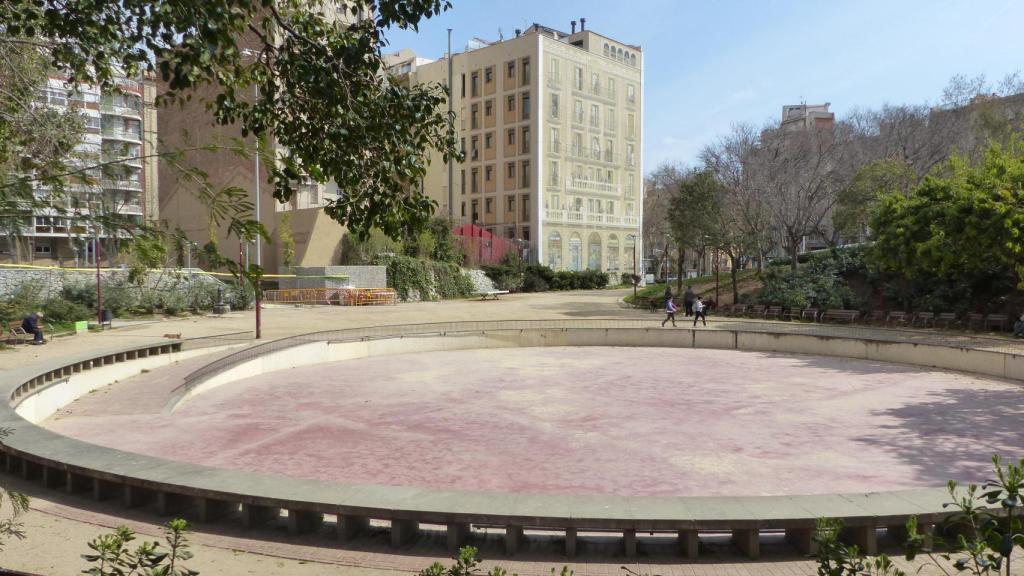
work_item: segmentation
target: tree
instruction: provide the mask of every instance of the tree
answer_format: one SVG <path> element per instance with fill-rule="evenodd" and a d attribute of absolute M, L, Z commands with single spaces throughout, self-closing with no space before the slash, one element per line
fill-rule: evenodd
<path fill-rule="evenodd" d="M 833 229 L 844 238 L 865 238 L 869 232 L 868 221 L 879 199 L 887 195 L 897 194 L 907 196 L 919 179 L 913 169 L 903 161 L 894 159 L 887 159 L 873 162 L 860 168 L 850 185 L 840 190 L 832 220 Z"/>
<path fill-rule="evenodd" d="M 0 53 L 17 46 L 42 51 L 55 69 L 67 75 L 71 85 L 94 84 L 105 90 L 116 90 L 116 78 L 156 72 L 167 85 L 157 104 L 169 105 L 190 100 L 203 88 L 213 95 L 205 102 L 219 124 L 240 124 L 243 136 L 251 134 L 265 140 L 273 139 L 285 153 L 268 165 L 275 187 L 274 196 L 284 203 L 293 195 L 292 183 L 302 177 L 318 182 L 335 181 L 345 193 L 326 207 L 327 214 L 364 237 L 375 226 L 394 238 L 424 225 L 435 205 L 414 183 L 424 176 L 430 148 L 440 150 L 445 161 L 458 157 L 453 119 L 440 111 L 447 95 L 440 85 L 405 86 L 387 79 L 382 51 L 387 44 L 384 31 L 391 27 L 416 29 L 420 21 L 450 8 L 449 0 L 282 0 L 274 3 L 264 0 L 135 0 L 70 4 L 57 0 L 0 0 Z M 236 211 L 229 215 L 242 221 L 233 227 L 249 239 L 265 231 Z M 260 96 L 255 102 L 248 97 L 258 87 Z M 13 129 L 5 119 L 0 131 Z M 339 14 L 355 22 L 339 23 Z M 242 47 L 253 48 L 256 56 L 250 56 Z M 23 174 L 22 183 L 34 178 Z"/>
<path fill-rule="evenodd" d="M 711 237 L 715 234 L 713 230 L 720 207 L 720 191 L 711 173 L 706 170 L 688 170 L 669 199 L 668 222 L 672 238 L 676 245 L 679 274 L 677 278 L 677 292 L 682 290 L 683 256 L 688 249 L 703 253 L 708 245 L 715 245 Z"/>
<path fill-rule="evenodd" d="M 655 169 L 647 179 L 643 210 L 643 246 L 652 248 L 651 255 L 655 259 L 653 266 L 655 271 L 662 270 L 670 252 L 670 236 L 673 230 L 669 218 L 671 199 L 686 176 L 687 168 L 681 164 L 664 163 Z M 656 251 L 658 246 L 662 247 L 661 252 Z"/>
<path fill-rule="evenodd" d="M 23 526 L 19 520 L 21 515 L 29 511 L 29 498 L 22 493 L 6 489 L 0 489 L 0 504 L 9 510 L 6 517 L 0 518 L 0 551 L 8 538 L 24 538 Z M 12 428 L 0 428 L 0 441 L 14 432 Z M 6 497 L 7 503 L 3 502 Z"/>
<path fill-rule="evenodd" d="M 839 127 L 832 129 L 790 130 L 782 129 L 766 129 L 762 133 L 757 146 L 752 149 L 744 168 L 751 184 L 759 193 L 791 259 L 791 269 L 797 269 L 798 255 L 805 237 L 824 233 L 824 227 L 837 199 L 840 179 L 839 167 L 842 150 Z"/>
<path fill-rule="evenodd" d="M 897 193 L 885 194 L 871 217 L 871 226 L 875 233 L 872 255 L 881 268 L 898 272 L 910 278 L 930 274 L 944 275 L 955 278 L 965 278 L 984 273 L 989 267 L 996 266 L 1015 271 L 1018 286 L 1024 287 L 1024 158 L 1024 142 L 1019 139 L 1010 146 L 991 145 L 980 165 L 972 166 L 963 158 L 955 157 L 948 162 L 945 176 L 929 176 L 907 196 Z"/>

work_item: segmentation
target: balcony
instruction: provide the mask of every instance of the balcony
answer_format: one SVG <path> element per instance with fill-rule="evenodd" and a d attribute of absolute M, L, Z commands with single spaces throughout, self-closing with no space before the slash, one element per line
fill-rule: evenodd
<path fill-rule="evenodd" d="M 560 75 L 554 75 L 548 74 L 546 82 L 548 87 L 559 89 L 561 87 L 562 81 Z"/>
<path fill-rule="evenodd" d="M 116 129 L 103 129 L 101 133 L 104 139 L 111 139 L 128 141 L 133 142 L 141 142 L 141 133 Z"/>
<path fill-rule="evenodd" d="M 548 153 L 558 154 L 561 153 L 561 148 L 559 140 L 554 140 L 549 143 Z"/>
<path fill-rule="evenodd" d="M 566 182 L 567 192 L 573 192 L 607 194 L 619 195 L 620 190 L 615 184 L 604 182 L 578 178 L 574 177 L 569 177 Z"/>
<path fill-rule="evenodd" d="M 102 162 L 107 163 L 118 163 L 135 167 L 142 167 L 142 159 L 136 155 L 128 155 L 102 154 Z"/>
<path fill-rule="evenodd" d="M 118 105 L 103 103 L 100 107 L 101 113 L 106 114 L 124 116 L 129 116 L 137 118 L 141 118 L 141 112 L 139 109 L 131 107 Z"/>
<path fill-rule="evenodd" d="M 639 222 L 637 216 L 623 216 L 583 211 L 552 209 L 545 209 L 545 221 L 551 223 L 560 223 L 574 225 L 583 225 L 590 224 L 595 225 L 631 228 L 636 228 Z"/>
<path fill-rule="evenodd" d="M 142 186 L 141 181 L 124 179 L 102 179 L 101 184 L 102 188 L 106 189 L 123 190 L 142 191 Z"/>

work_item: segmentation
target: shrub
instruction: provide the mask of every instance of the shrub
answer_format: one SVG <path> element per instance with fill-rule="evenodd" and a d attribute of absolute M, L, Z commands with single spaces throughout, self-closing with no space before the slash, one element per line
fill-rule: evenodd
<path fill-rule="evenodd" d="M 89 308 L 78 303 L 63 299 L 58 297 L 49 299 L 42 305 L 42 310 L 47 320 L 51 322 L 72 322 L 90 319 L 93 315 L 93 311 Z"/>
<path fill-rule="evenodd" d="M 400 299 L 409 300 L 416 296 L 422 300 L 434 300 L 438 298 L 455 298 L 469 296 L 475 290 L 471 278 L 458 265 L 442 262 L 437 262 L 400 255 L 390 254 L 380 254 L 374 259 L 373 264 L 387 266 L 388 286 L 395 289 Z"/>

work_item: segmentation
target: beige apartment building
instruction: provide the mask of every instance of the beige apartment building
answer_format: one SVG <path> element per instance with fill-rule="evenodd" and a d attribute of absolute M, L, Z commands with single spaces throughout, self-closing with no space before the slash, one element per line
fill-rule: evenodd
<path fill-rule="evenodd" d="M 447 83 L 450 65 L 453 79 L 453 110 L 466 161 L 453 167 L 453 179 L 449 193 L 448 168 L 435 153 L 423 188 L 438 202 L 442 216 L 450 213 L 457 224 L 475 223 L 501 238 L 518 240 L 528 248 L 529 260 L 568 270 L 597 269 L 617 275 L 634 269 L 634 259 L 641 255 L 643 82 L 643 50 L 583 28 L 582 18 L 579 32 L 573 20 L 570 34 L 536 24 L 499 43 L 473 40 L 464 52 L 430 62 L 406 50 L 392 56 L 391 72 L 410 83 Z"/>

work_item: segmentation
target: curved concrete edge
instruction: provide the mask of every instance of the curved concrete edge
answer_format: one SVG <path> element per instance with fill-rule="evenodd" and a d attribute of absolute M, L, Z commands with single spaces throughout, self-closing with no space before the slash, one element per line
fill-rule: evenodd
<path fill-rule="evenodd" d="M 572 496 L 431 490 L 397 486 L 348 485 L 205 467 L 100 447 L 50 432 L 21 417 L 15 407 L 44 392 L 52 398 L 27 411 L 35 418 L 74 394 L 55 390 L 69 383 L 74 372 L 97 369 L 96 378 L 74 389 L 81 391 L 103 379 L 100 374 L 137 374 L 152 356 L 166 356 L 159 362 L 170 363 L 179 349 L 174 342 L 81 356 L 54 368 L 29 367 L 0 375 L 0 391 L 8 392 L 12 405 L 0 406 L 0 425 L 17 429 L 1 447 L 6 470 L 72 491 L 91 491 L 94 498 L 117 496 L 133 506 L 152 496 L 162 513 L 181 504 L 183 499 L 198 503 L 202 519 L 218 510 L 225 513 L 241 508 L 244 523 L 268 521 L 287 509 L 290 527 L 299 530 L 324 514 L 337 515 L 339 538 L 350 537 L 371 518 L 391 521 L 393 543 L 402 544 L 420 523 L 448 525 L 450 546 L 464 538 L 471 524 L 506 526 L 506 541 L 511 552 L 522 538 L 522 528 L 565 531 L 567 553 L 574 553 L 579 530 L 621 530 L 626 553 L 635 552 L 637 531 L 677 531 L 688 556 L 695 553 L 698 532 L 732 530 L 735 543 L 751 557 L 757 557 L 760 530 L 786 530 L 788 539 L 802 550 L 808 549 L 815 519 L 823 516 L 843 518 L 854 542 L 873 550 L 877 528 L 902 525 L 909 516 L 917 516 L 926 527 L 954 514 L 943 507 L 949 496 L 944 487 L 871 493 L 744 497 L 676 497 Z M 377 355 L 442 350 L 520 346 L 638 346 L 720 348 L 841 356 L 977 372 L 988 375 L 1020 378 L 1024 362 L 998 352 L 820 336 L 751 333 L 735 331 L 635 329 L 547 329 L 482 331 L 335 343 L 306 343 L 308 358 L 294 347 L 254 359 L 204 381 L 189 397 L 262 371 L 282 370 L 297 365 Z M 991 363 L 994 354 L 1003 362 Z"/>

